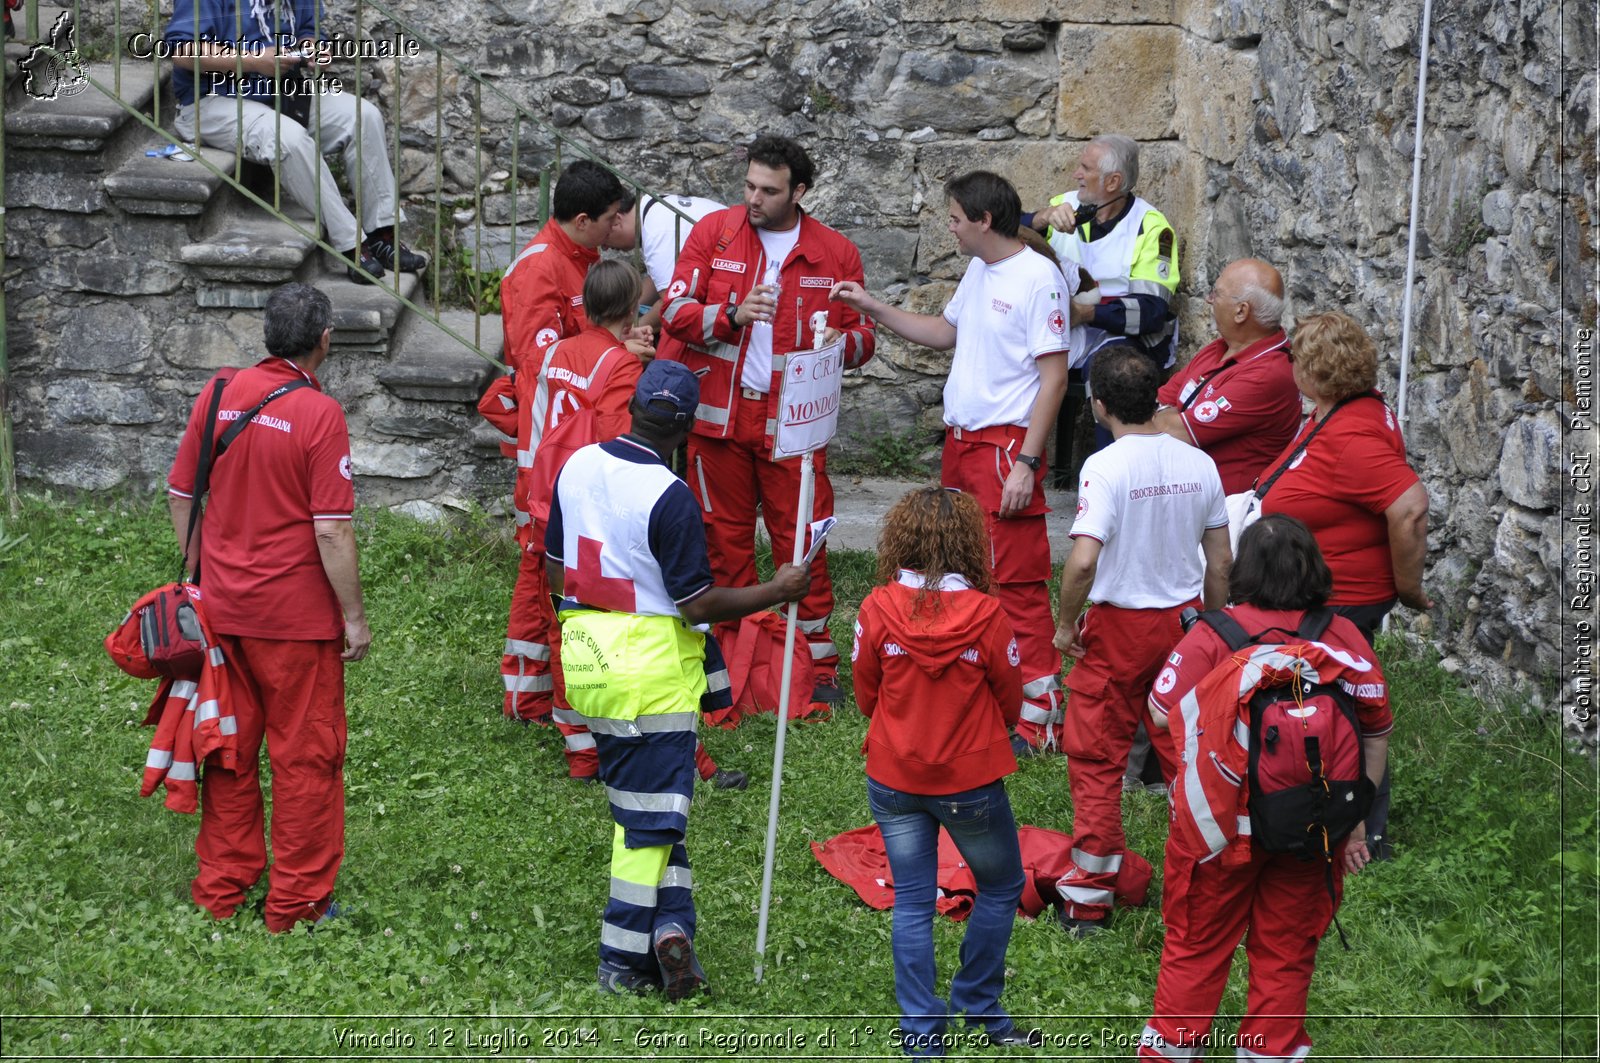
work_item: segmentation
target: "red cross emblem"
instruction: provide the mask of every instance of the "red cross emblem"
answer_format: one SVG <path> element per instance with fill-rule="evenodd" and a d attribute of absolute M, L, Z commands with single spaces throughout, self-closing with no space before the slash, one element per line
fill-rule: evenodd
<path fill-rule="evenodd" d="M 609 611 L 633 612 L 635 608 L 635 587 L 632 580 L 605 576 L 602 571 L 602 542 L 579 535 L 577 568 L 567 567 L 567 594 L 584 604 Z"/>

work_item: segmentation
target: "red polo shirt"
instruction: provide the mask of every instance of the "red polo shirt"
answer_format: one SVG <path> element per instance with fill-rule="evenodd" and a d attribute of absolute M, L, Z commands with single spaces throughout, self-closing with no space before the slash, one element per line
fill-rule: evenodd
<path fill-rule="evenodd" d="M 256 366 L 238 371 L 224 389 L 216 435 L 277 387 L 294 380 L 306 379 L 313 386 L 293 391 L 269 403 L 213 466 L 209 500 L 202 523 L 201 578 L 211 625 L 218 633 L 292 641 L 338 639 L 344 631 L 342 610 L 323 569 L 312 522 L 316 520 L 349 520 L 355 505 L 345 416 L 337 401 L 322 393 L 315 377 L 287 359 L 268 357 Z M 202 429 L 212 386 L 209 382 L 196 401 L 169 475 L 169 493 L 192 498 Z"/>
<path fill-rule="evenodd" d="M 1273 486 L 1261 503 L 1262 514 L 1284 513 L 1302 520 L 1312 532 L 1334 577 L 1330 605 L 1377 604 L 1397 597 L 1385 511 L 1420 478 L 1407 462 L 1404 442 L 1393 415 L 1381 398 L 1362 397 L 1329 415 L 1331 420 Z M 1270 464 L 1274 471 L 1293 448 L 1288 446 Z M 1312 430 L 1309 420 L 1303 432 Z"/>
<path fill-rule="evenodd" d="M 1225 493 L 1244 492 L 1293 438 L 1301 420 L 1301 400 L 1288 356 L 1289 341 L 1281 330 L 1246 347 L 1233 359 L 1223 362 L 1227 344 L 1220 338 L 1204 347 L 1158 391 L 1160 404 L 1178 409 L 1191 441 L 1212 457 L 1222 478 Z"/>

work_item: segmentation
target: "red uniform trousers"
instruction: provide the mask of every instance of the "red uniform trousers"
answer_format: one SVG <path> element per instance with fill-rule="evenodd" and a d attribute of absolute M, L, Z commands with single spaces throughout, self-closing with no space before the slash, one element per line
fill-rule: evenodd
<path fill-rule="evenodd" d="M 553 661 L 560 639 L 551 639 L 550 632 L 556 628 L 545 568 L 545 555 L 542 546 L 537 549 L 524 549 L 520 557 L 518 574 L 514 586 L 501 669 L 504 683 L 504 715 L 508 718 L 528 721 L 547 722 L 552 712 L 554 673 Z"/>
<path fill-rule="evenodd" d="M 983 511 L 992 546 L 994 592 L 1012 627 L 1021 657 L 1024 703 L 1016 731 L 1035 746 L 1057 747 L 1061 737 L 1060 655 L 1053 645 L 1055 627 L 1050 598 L 1051 559 L 1045 516 L 1049 511 L 1042 490 L 1047 467 L 1036 470 L 1033 496 L 1023 515 L 1002 519 L 998 516 L 1003 485 L 1015 462 L 1026 429 L 1016 426 L 1002 426 L 970 432 L 951 428 L 946 434 L 941 463 L 941 484 L 972 494 Z"/>
<path fill-rule="evenodd" d="M 728 438 L 717 439 L 691 434 L 688 444 L 688 481 L 702 507 L 713 579 L 718 586 L 745 587 L 760 583 L 755 563 L 755 515 L 759 506 L 776 563 L 792 561 L 801 475 L 801 458 L 772 461 L 766 440 L 767 406 L 764 396 L 759 400 L 744 396 L 737 400 Z M 826 627 L 835 601 L 824 547 L 813 564 L 811 590 L 797 607 L 798 626 L 810 649 L 812 660 L 819 674 L 836 672 L 839 655 Z M 834 515 L 834 493 L 825 469 L 825 451 L 816 452 L 812 521 Z"/>
<path fill-rule="evenodd" d="M 237 770 L 228 771 L 208 757 L 200 784 L 201 822 L 196 844 L 199 867 L 191 888 L 194 901 L 219 919 L 230 917 L 267 866 L 263 800 L 259 778 L 259 753 L 265 736 L 272 772 L 272 865 L 264 915 L 269 932 L 287 931 L 298 921 L 319 919 L 330 902 L 344 851 L 344 791 L 342 771 L 346 742 L 342 640 L 285 641 L 219 634 L 232 686 L 237 733 Z"/>
<path fill-rule="evenodd" d="M 1183 633 L 1179 618 L 1183 605 L 1165 609 L 1123 609 L 1097 603 L 1083 619 L 1080 637 L 1086 652 L 1068 674 L 1063 748 L 1067 755 L 1070 789 L 1074 810 L 1071 871 L 1058 885 L 1069 918 L 1099 920 L 1111 914 L 1126 843 L 1122 820 L 1122 780 L 1131 744 L 1141 720 L 1149 721 L 1148 698 L 1153 681 Z M 1146 723 L 1152 744 L 1167 779 L 1176 778 L 1177 762 L 1169 733 Z"/>
<path fill-rule="evenodd" d="M 1245 936 L 1248 965 L 1247 1011 L 1237 1031 L 1237 1057 L 1246 1060 L 1301 1060 L 1312 1045 L 1304 1021 L 1316 950 L 1339 905 L 1328 893 L 1324 866 L 1318 861 L 1303 862 L 1289 854 L 1269 854 L 1255 847 L 1241 864 L 1230 849 L 1202 864 L 1168 844 L 1166 852 L 1163 911 L 1166 933 L 1151 1019 L 1145 1028 L 1138 1055 L 1142 1059 L 1188 1060 L 1201 1058 L 1239 940 Z M 1335 894 L 1342 895 L 1342 845 L 1333 857 Z"/>

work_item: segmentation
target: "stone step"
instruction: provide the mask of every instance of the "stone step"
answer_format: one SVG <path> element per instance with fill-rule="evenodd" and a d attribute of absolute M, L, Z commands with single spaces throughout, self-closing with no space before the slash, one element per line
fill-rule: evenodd
<path fill-rule="evenodd" d="M 181 161 L 137 153 L 132 155 L 114 172 L 105 178 L 104 187 L 117 206 L 130 213 L 166 216 L 197 216 L 203 213 L 212 198 L 225 183 L 223 177 L 195 161 Z M 201 147 L 198 154 L 223 174 L 231 174 L 234 166 L 234 152 L 217 148 Z M 154 150 L 166 147 L 169 143 L 152 134 L 148 149 Z"/>
<path fill-rule="evenodd" d="M 286 283 L 300 269 L 314 245 L 311 239 L 286 222 L 260 211 L 253 206 L 247 206 L 247 212 L 224 219 L 217 231 L 181 250 L 180 261 L 196 270 L 206 280 L 257 285 Z M 254 303 L 237 304 L 208 302 L 202 300 L 200 305 L 261 305 Z M 300 226 L 310 230 L 310 221 L 302 216 Z M 179 165 L 160 160 L 165 165 Z"/>
<path fill-rule="evenodd" d="M 342 267 L 335 272 L 325 272 L 305 279 L 328 294 L 333 304 L 335 333 L 333 343 L 340 343 L 339 331 L 380 331 L 386 335 L 393 331 L 401 314 L 408 311 L 395 295 L 409 299 L 416 294 L 419 283 L 418 274 L 387 274 L 377 284 L 359 284 L 349 279 Z"/>
<path fill-rule="evenodd" d="M 426 318 L 410 314 L 411 319 L 396 343 L 392 363 L 378 374 L 378 381 L 398 397 L 435 402 L 475 403 L 495 372 L 491 360 L 499 360 L 503 339 L 501 319 L 498 315 L 485 315 L 479 324 L 481 356 Z M 446 310 L 439 315 L 442 323 L 469 341 L 474 338 L 474 316 L 466 310 Z"/>
<path fill-rule="evenodd" d="M 153 68 L 150 62 L 128 59 L 121 64 L 121 97 L 114 96 L 115 74 L 114 64 L 106 60 L 85 65 L 90 83 L 74 95 L 59 95 L 53 99 L 40 99 L 24 96 L 20 104 L 7 110 L 4 123 L 8 150 L 39 150 L 102 154 L 109 140 L 133 118 L 128 109 L 147 113 L 160 80 L 170 76 L 166 68 Z"/>

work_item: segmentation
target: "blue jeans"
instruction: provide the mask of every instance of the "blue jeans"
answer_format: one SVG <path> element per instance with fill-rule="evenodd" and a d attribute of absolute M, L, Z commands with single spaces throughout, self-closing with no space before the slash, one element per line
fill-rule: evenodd
<path fill-rule="evenodd" d="M 892 933 L 896 996 L 901 1012 L 902 1039 L 908 1054 L 941 1055 L 948 1010 L 936 993 L 933 923 L 936 913 L 938 836 L 941 825 L 948 831 L 976 880 L 977 892 L 960 951 L 961 966 L 952 979 L 948 1012 L 996 1034 L 1009 1030 L 1013 1022 L 1000 1004 L 1006 951 L 1024 881 L 1017 830 L 1003 781 L 960 793 L 932 796 L 904 793 L 867 778 L 870 809 L 883 835 L 895 892 Z"/>

